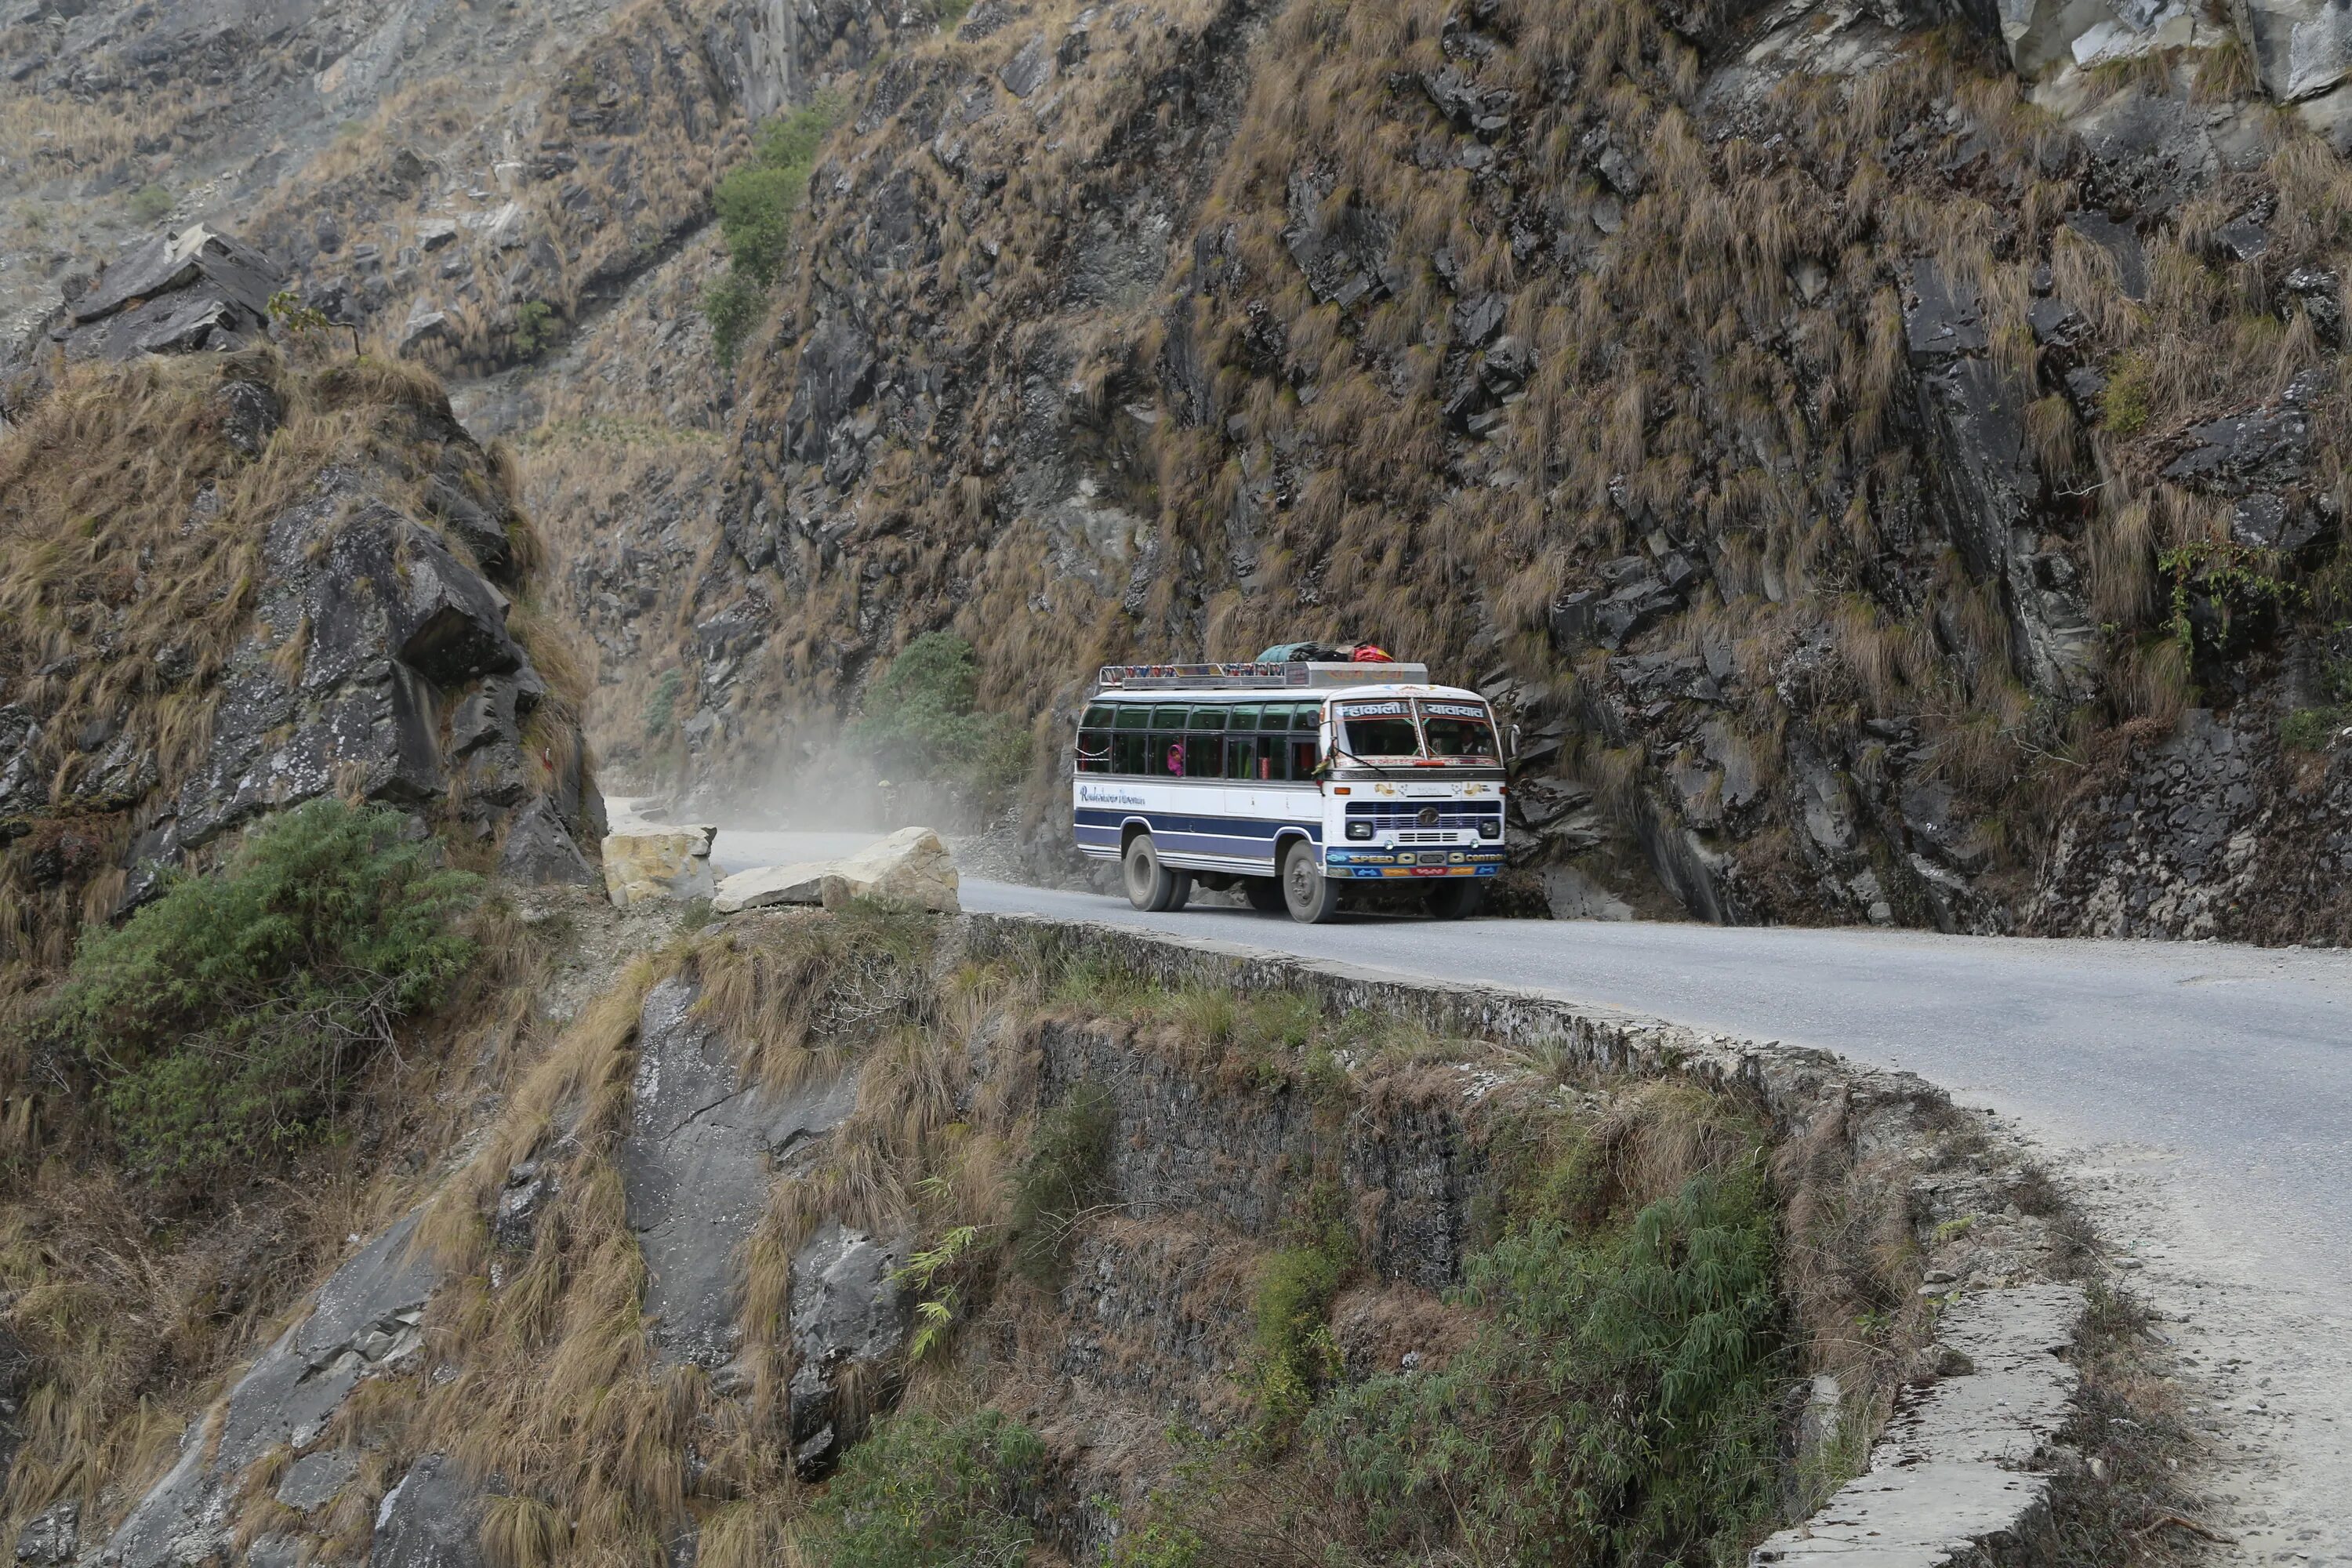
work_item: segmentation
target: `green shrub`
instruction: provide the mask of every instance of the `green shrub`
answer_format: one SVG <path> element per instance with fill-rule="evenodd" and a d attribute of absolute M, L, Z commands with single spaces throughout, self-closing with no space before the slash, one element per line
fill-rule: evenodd
<path fill-rule="evenodd" d="M 2287 750 L 2315 753 L 2326 751 L 2344 723 L 2344 714 L 2333 708 L 2295 710 L 2283 721 L 2280 727 L 2280 742 Z"/>
<path fill-rule="evenodd" d="M 170 215 L 175 201 L 168 188 L 157 183 L 149 183 L 140 188 L 128 198 L 128 205 L 131 216 L 142 224 L 152 224 Z"/>
<path fill-rule="evenodd" d="M 866 692 L 862 714 L 852 727 L 852 736 L 872 749 L 878 763 L 889 770 L 933 779 L 969 781 L 986 795 L 1002 791 L 1018 780 L 1025 762 L 1026 740 L 1022 726 L 1009 717 L 977 710 L 978 672 L 971 646 L 950 632 L 925 633 L 908 644 Z"/>
<path fill-rule="evenodd" d="M 647 740 L 658 740 L 666 734 L 674 723 L 676 702 L 684 684 L 682 672 L 674 668 L 663 673 L 657 680 L 646 710 L 644 728 Z"/>
<path fill-rule="evenodd" d="M 1344 1258 L 1329 1247 L 1313 1246 L 1281 1249 L 1268 1258 L 1262 1270 L 1255 1299 L 1252 1386 L 1259 1405 L 1261 1440 L 1276 1444 L 1306 1415 L 1318 1392 L 1331 1383 L 1341 1370 L 1339 1353 L 1329 1325 L 1330 1309 L 1344 1274 Z"/>
<path fill-rule="evenodd" d="M 714 192 L 714 205 L 730 258 L 730 273 L 705 293 L 702 306 L 714 329 L 714 347 L 722 365 L 731 365 L 744 340 L 764 312 L 765 299 L 790 258 L 795 217 L 825 137 L 846 110 L 842 96 L 827 91 L 765 128 L 750 159 L 721 178 Z"/>
<path fill-rule="evenodd" d="M 701 306 L 712 328 L 714 353 L 722 368 L 732 368 L 742 346 L 765 312 L 767 299 L 765 290 L 732 268 L 705 293 Z"/>
<path fill-rule="evenodd" d="M 84 936 L 67 983 L 43 1020 L 49 1041 L 94 1081 L 114 1133 L 135 1166 L 155 1177 L 203 1178 L 312 1139 L 332 1121 L 352 1077 L 389 1040 L 396 1021 L 436 1004 L 477 952 L 460 918 L 478 900 L 479 878 L 435 866 L 424 844 L 404 841 L 400 815 L 320 798 L 285 813 L 257 829 L 218 874 L 180 879 L 119 930 L 94 929 Z"/>
<path fill-rule="evenodd" d="M 1470 1260 L 1467 1294 L 1491 1310 L 1473 1341 L 1441 1370 L 1384 1375 L 1328 1395 L 1308 1418 L 1307 1432 L 1333 1483 L 1378 1539 L 1404 1552 L 1453 1542 L 1469 1561 L 1519 1564 L 1628 1563 L 1733 1563 L 1776 1505 L 1774 1224 L 1763 1183 L 1753 1163 L 1727 1175 L 1705 1174 L 1598 1237 L 1547 1215 Z"/>
<path fill-rule="evenodd" d="M 2147 364 L 2137 355 L 2125 355 L 2101 396 L 2101 419 L 2106 430 L 2126 439 L 2143 433 L 2153 415 L 2154 391 L 2152 374 Z"/>
<path fill-rule="evenodd" d="M 1073 1223 L 1085 1211 L 1102 1200 L 1116 1116 L 1108 1094 L 1098 1086 L 1078 1085 L 1066 1101 L 1042 1114 L 1018 1182 L 1011 1231 L 1016 1265 L 1025 1276 L 1041 1284 L 1054 1285 L 1066 1264 Z"/>
<path fill-rule="evenodd" d="M 530 355 L 553 343 L 558 325 L 554 307 L 543 299 L 533 299 L 521 303 L 517 311 L 516 344 L 520 354 Z"/>
<path fill-rule="evenodd" d="M 814 1504 L 800 1540 L 805 1560 L 836 1568 L 971 1568 L 1022 1563 L 1034 1534 L 1021 1508 L 1044 1478 L 1044 1446 L 1029 1429 L 992 1410 L 950 1423 L 926 1414 L 902 1413 L 881 1421 L 865 1441 L 851 1449 L 825 1494 Z"/>

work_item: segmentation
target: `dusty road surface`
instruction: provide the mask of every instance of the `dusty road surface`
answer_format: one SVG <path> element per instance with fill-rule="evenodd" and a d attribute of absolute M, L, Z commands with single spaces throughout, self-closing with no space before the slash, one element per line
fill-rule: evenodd
<path fill-rule="evenodd" d="M 2182 1352 L 2191 1423 L 2209 1434 L 2217 1462 L 2208 1480 L 2215 1561 L 2352 1565 L 2352 954 L 2180 943 L 1967 938 L 1865 930 L 1727 929 L 1696 924 L 1349 919 L 1317 928 L 1219 904 L 1144 915 L 1116 899 L 966 878 L 964 907 L 1153 929 L 1443 980 L 1529 989 L 1751 1039 L 1789 1041 L 1919 1073 L 2042 1146 L 2089 1201 L 2126 1270 Z M 726 869 L 844 853 L 867 837 L 721 832 L 713 858 Z"/>

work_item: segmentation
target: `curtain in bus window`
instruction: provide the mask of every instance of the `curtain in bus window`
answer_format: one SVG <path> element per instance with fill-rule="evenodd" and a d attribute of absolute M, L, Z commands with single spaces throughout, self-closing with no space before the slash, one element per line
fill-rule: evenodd
<path fill-rule="evenodd" d="M 1076 771 L 1084 773 L 1107 773 L 1111 769 L 1111 732 L 1106 730 L 1080 730 L 1077 740 Z"/>
<path fill-rule="evenodd" d="M 1150 771 L 1150 736 L 1141 731 L 1122 730 L 1114 731 L 1111 737 L 1112 753 L 1111 769 L 1114 773 L 1131 775 L 1144 773 Z"/>

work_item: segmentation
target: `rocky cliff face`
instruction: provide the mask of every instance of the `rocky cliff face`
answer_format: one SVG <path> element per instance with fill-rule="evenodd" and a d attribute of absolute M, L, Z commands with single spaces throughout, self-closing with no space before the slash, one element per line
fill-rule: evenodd
<path fill-rule="evenodd" d="M 750 360 L 715 522 L 726 550 L 696 577 L 694 633 L 670 637 L 705 788 L 740 787 L 802 729 L 824 723 L 905 637 L 945 624 L 976 643 L 994 705 L 1044 714 L 1057 739 L 1095 663 L 1125 656 L 1231 657 L 1292 635 L 1369 634 L 1486 689 L 1528 727 L 1534 776 L 1513 841 L 1559 908 L 1670 900 L 1707 919 L 1870 920 L 1983 931 L 2116 929 L 2071 859 L 2135 799 L 2145 909 L 2213 910 L 2196 928 L 2268 936 L 2213 892 L 2194 800 L 2157 752 L 2216 723 L 2242 735 L 2254 784 L 2319 810 L 2336 771 L 2326 628 L 2340 613 L 2339 161 L 2334 88 L 2275 117 L 2263 16 L 2240 35 L 2184 16 L 1660 13 L 1644 6 L 1426 8 L 1377 19 L 1297 7 L 981 7 L 953 32 L 881 68 L 814 184 L 801 264 L 769 342 Z M 1059 759 L 1045 742 L 1028 799 L 1037 866 L 1056 864 Z M 2291 858 L 2293 811 L 2229 816 Z"/>
<path fill-rule="evenodd" d="M 68 361 L 83 350 L 107 359 L 150 317 L 207 321 L 202 353 L 134 352 L 143 363 L 68 368 L 16 408 L 19 426 L 0 437 L 0 565 L 15 610 L 0 640 L 0 873 L 13 903 L 5 955 L 20 984 L 59 960 L 80 919 L 116 916 L 152 895 L 163 872 L 208 858 L 224 838 L 268 812 L 332 792 L 396 805 L 465 843 L 482 843 L 523 879 L 588 881 L 604 816 L 577 723 L 582 693 L 561 638 L 531 608 L 540 545 L 515 502 L 510 464 L 466 435 L 429 374 L 354 362 L 293 367 L 270 347 L 236 347 L 263 330 L 205 254 L 234 251 L 249 271 L 268 265 L 228 241 L 159 242 L 139 280 L 68 306 L 58 331 Z"/>
<path fill-rule="evenodd" d="M 60 282 L 80 300 L 149 184 L 186 219 L 234 210 L 304 300 L 377 349 L 446 370 L 477 435 L 514 435 L 557 563 L 561 607 L 597 646 L 592 732 L 631 778 L 741 798 L 830 734 L 895 648 L 945 626 L 978 646 L 989 704 L 1039 721 L 1022 826 L 1033 871 L 1067 874 L 1059 749 L 1088 669 L 1119 656 L 1233 656 L 1291 636 L 1367 635 L 1490 693 L 1529 735 L 1514 832 L 1522 908 L 2056 931 L 2115 929 L 2119 898 L 2142 929 L 2328 936 L 2341 918 L 2257 919 L 2201 847 L 2211 803 L 2173 794 L 2170 747 L 2226 728 L 2267 807 L 2228 806 L 2229 829 L 2284 865 L 2340 772 L 2342 571 L 2341 218 L 2352 92 L 2323 16 L 2251 5 L 2225 25 L 2175 5 L 1876 6 L 1851 12 L 1485 5 L 1352 18 L 1302 5 L 978 6 L 943 31 L 926 9 L 640 2 L 542 15 L 415 6 L 379 17 L 19 5 L 0 35 L 34 152 L 0 171 L 52 228 L 3 277 L 26 321 Z M 849 92 L 770 319 L 731 373 L 716 366 L 698 307 L 719 275 L 711 190 L 757 122 L 824 85 Z M 2137 892 L 2092 893 L 2076 861 L 2132 813 Z M 138 341 L 214 325 L 139 319 Z"/>

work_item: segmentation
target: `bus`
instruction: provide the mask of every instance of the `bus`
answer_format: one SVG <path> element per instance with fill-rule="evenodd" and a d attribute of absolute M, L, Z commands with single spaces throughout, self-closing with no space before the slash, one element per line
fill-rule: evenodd
<path fill-rule="evenodd" d="M 1342 889 L 1354 884 L 1423 887 L 1418 901 L 1436 919 L 1469 916 L 1505 864 L 1506 752 L 1488 703 L 1475 691 L 1430 684 L 1421 664 L 1290 661 L 1104 667 L 1081 715 L 1075 748 L 1073 811 L 1077 848 L 1088 858 L 1118 861 L 1130 903 L 1154 912 L 1183 907 L 1194 887 L 1244 890 L 1252 908 L 1317 924 L 1335 916 Z"/>

